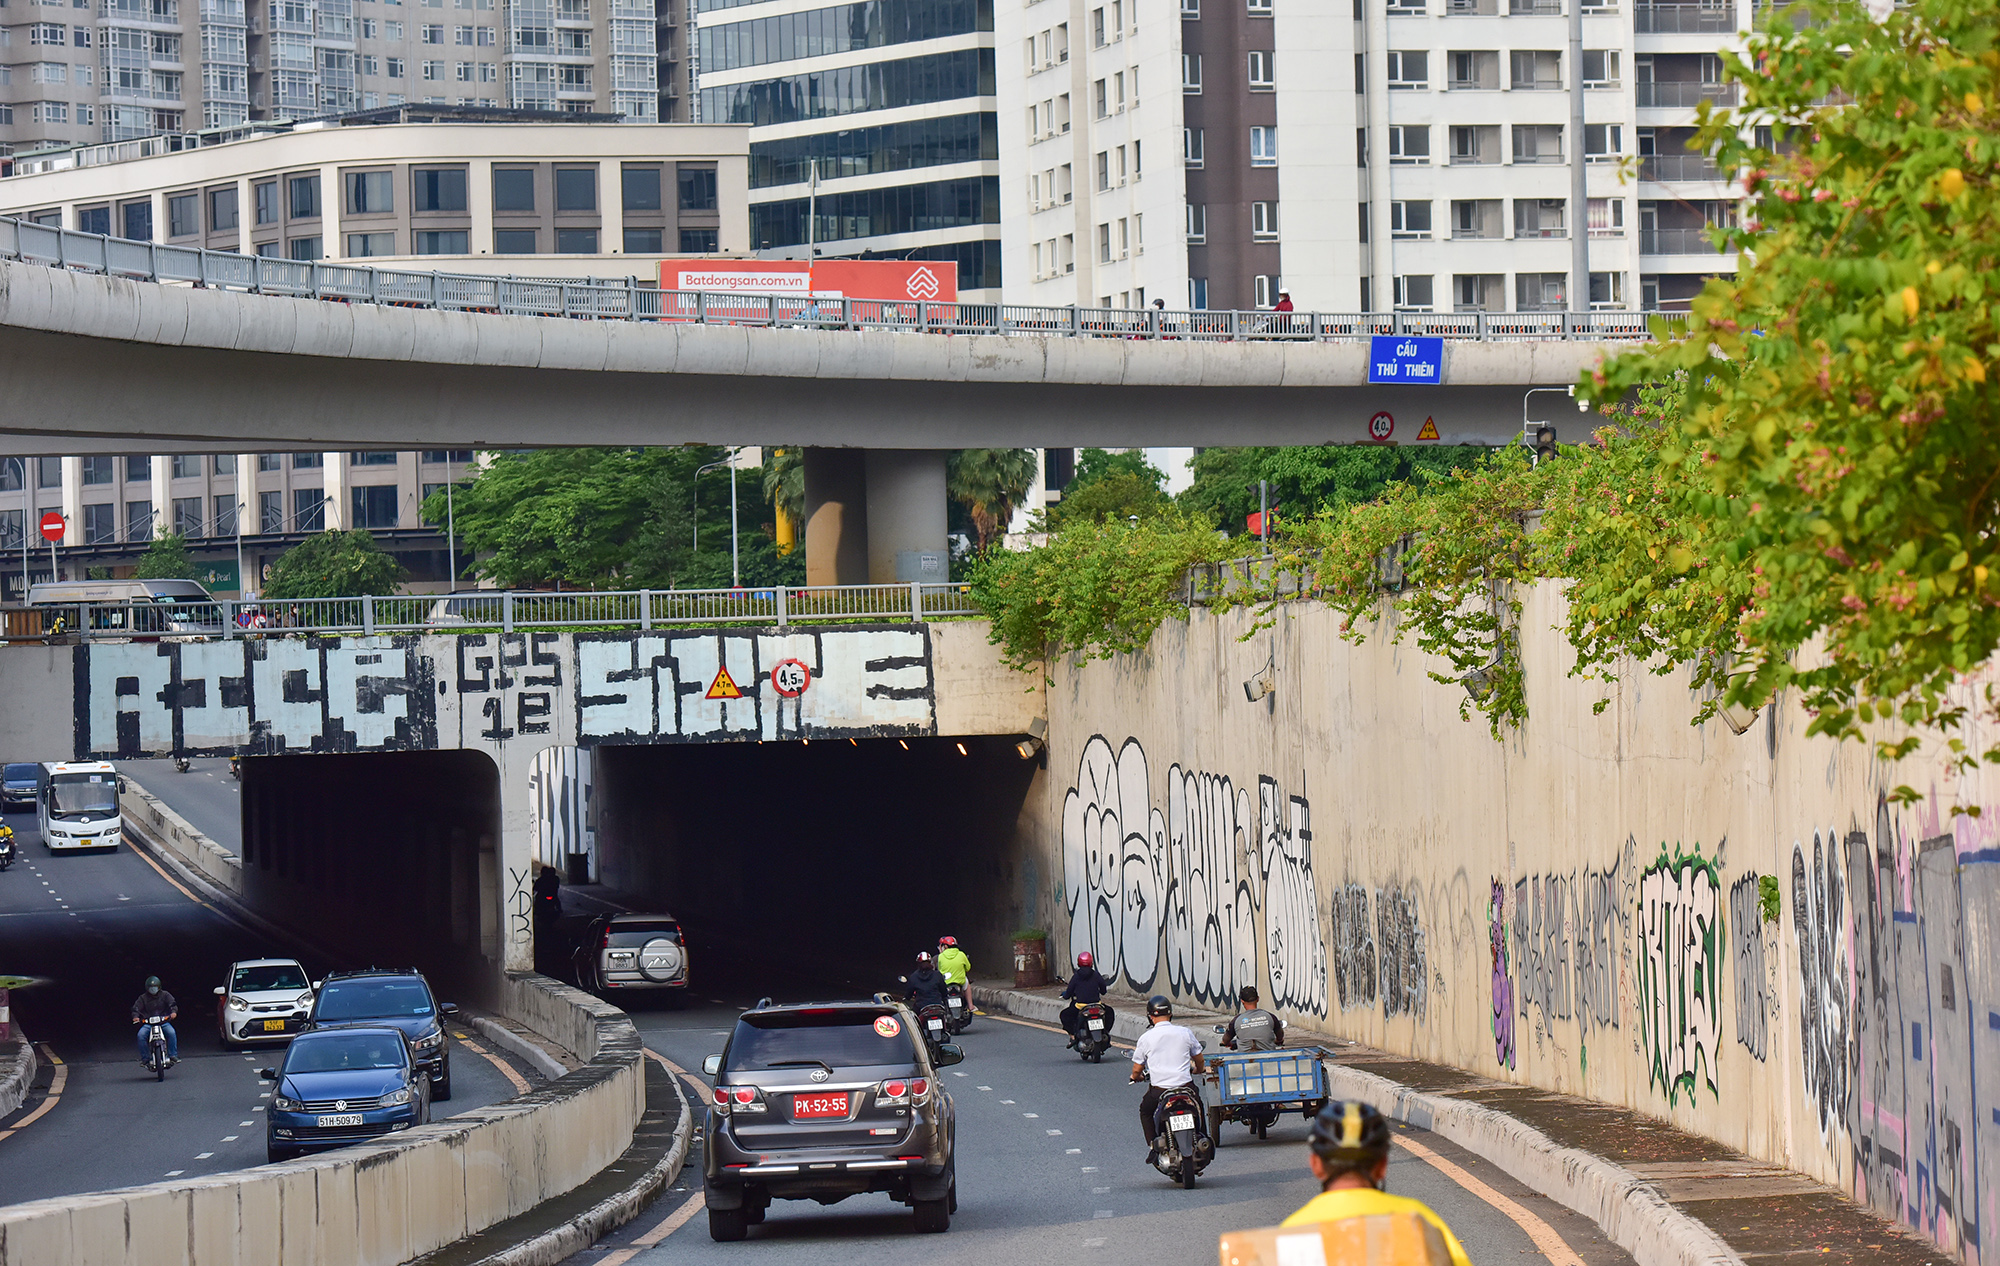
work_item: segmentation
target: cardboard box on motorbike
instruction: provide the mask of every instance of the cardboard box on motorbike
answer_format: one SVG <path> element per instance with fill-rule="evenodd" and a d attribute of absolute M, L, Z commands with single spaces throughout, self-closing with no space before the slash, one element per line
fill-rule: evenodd
<path fill-rule="evenodd" d="M 1219 1266 L 1450 1266 L 1451 1256 L 1443 1237 L 1431 1223 L 1413 1213 L 1391 1213 L 1349 1218 L 1336 1221 L 1287 1227 L 1270 1227 L 1224 1233 L 1219 1240 Z"/>

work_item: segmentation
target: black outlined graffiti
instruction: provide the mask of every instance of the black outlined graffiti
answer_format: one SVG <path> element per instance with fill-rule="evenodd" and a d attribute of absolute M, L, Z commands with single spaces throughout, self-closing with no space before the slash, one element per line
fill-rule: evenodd
<path fill-rule="evenodd" d="M 1331 895 L 1330 953 L 1336 996 L 1343 1011 L 1374 1005 L 1378 989 L 1377 955 L 1370 911 L 1370 894 L 1366 885 L 1351 883 L 1334 890 Z"/>
<path fill-rule="evenodd" d="M 1815 1110 L 1822 1135 L 1830 1138 L 1845 1128 L 1849 1091 L 1849 979 L 1846 950 L 1845 887 L 1834 851 L 1835 832 L 1814 832 L 1810 862 L 1801 844 L 1795 843 L 1792 862 L 1791 897 L 1800 973 L 1800 1035 L 1805 1097 Z"/>
<path fill-rule="evenodd" d="M 1638 984 L 1640 1036 L 1648 1061 L 1649 1080 L 1673 1103 L 1693 1099 L 1703 1084 L 1718 1101 L 1717 1064 L 1719 1057 L 1722 961 L 1724 956 L 1723 906 L 1717 866 L 1695 850 L 1689 853 L 1664 848 L 1640 878 L 1637 920 L 1640 945 Z"/>
<path fill-rule="evenodd" d="M 1731 965 L 1733 976 L 1736 1038 L 1757 1061 L 1766 1060 L 1770 1010 L 1759 900 L 1760 876 L 1752 871 L 1739 877 L 1731 886 L 1729 898 L 1729 934 L 1733 950 Z"/>
<path fill-rule="evenodd" d="M 1412 1013 L 1419 1021 L 1425 1017 L 1428 993 L 1428 965 L 1424 933 L 1415 885 L 1406 890 L 1392 883 L 1376 891 L 1376 908 L 1380 974 L 1380 990 L 1385 1018 Z"/>

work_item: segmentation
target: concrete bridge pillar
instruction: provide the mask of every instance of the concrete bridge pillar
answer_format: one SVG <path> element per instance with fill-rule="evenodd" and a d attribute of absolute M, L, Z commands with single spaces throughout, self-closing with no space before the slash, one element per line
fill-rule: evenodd
<path fill-rule="evenodd" d="M 805 455 L 807 581 L 812 585 L 885 583 L 930 577 L 899 574 L 899 555 L 930 554 L 942 559 L 947 549 L 945 472 L 947 453 L 943 450 L 807 448 Z"/>
<path fill-rule="evenodd" d="M 864 584 L 868 579 L 867 520 L 867 482 L 864 450 L 854 449 L 808 448 L 805 453 L 805 538 L 808 585 Z"/>

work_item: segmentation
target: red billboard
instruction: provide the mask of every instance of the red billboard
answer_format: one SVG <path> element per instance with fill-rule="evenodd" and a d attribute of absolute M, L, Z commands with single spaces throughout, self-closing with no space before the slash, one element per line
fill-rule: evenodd
<path fill-rule="evenodd" d="M 666 260 L 660 264 L 660 289 L 671 291 L 700 291 L 798 298 L 957 302 L 956 261 L 844 260 L 817 261 L 789 260 L 754 261 Z"/>

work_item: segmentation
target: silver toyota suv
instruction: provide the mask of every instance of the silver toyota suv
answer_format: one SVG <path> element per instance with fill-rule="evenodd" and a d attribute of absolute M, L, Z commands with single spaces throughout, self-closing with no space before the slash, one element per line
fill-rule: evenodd
<path fill-rule="evenodd" d="M 689 957 L 682 925 L 669 914 L 628 912 L 597 917 L 590 922 L 578 944 L 572 963 L 578 985 L 601 996 L 638 991 L 662 991 L 683 999 L 689 987 Z"/>

